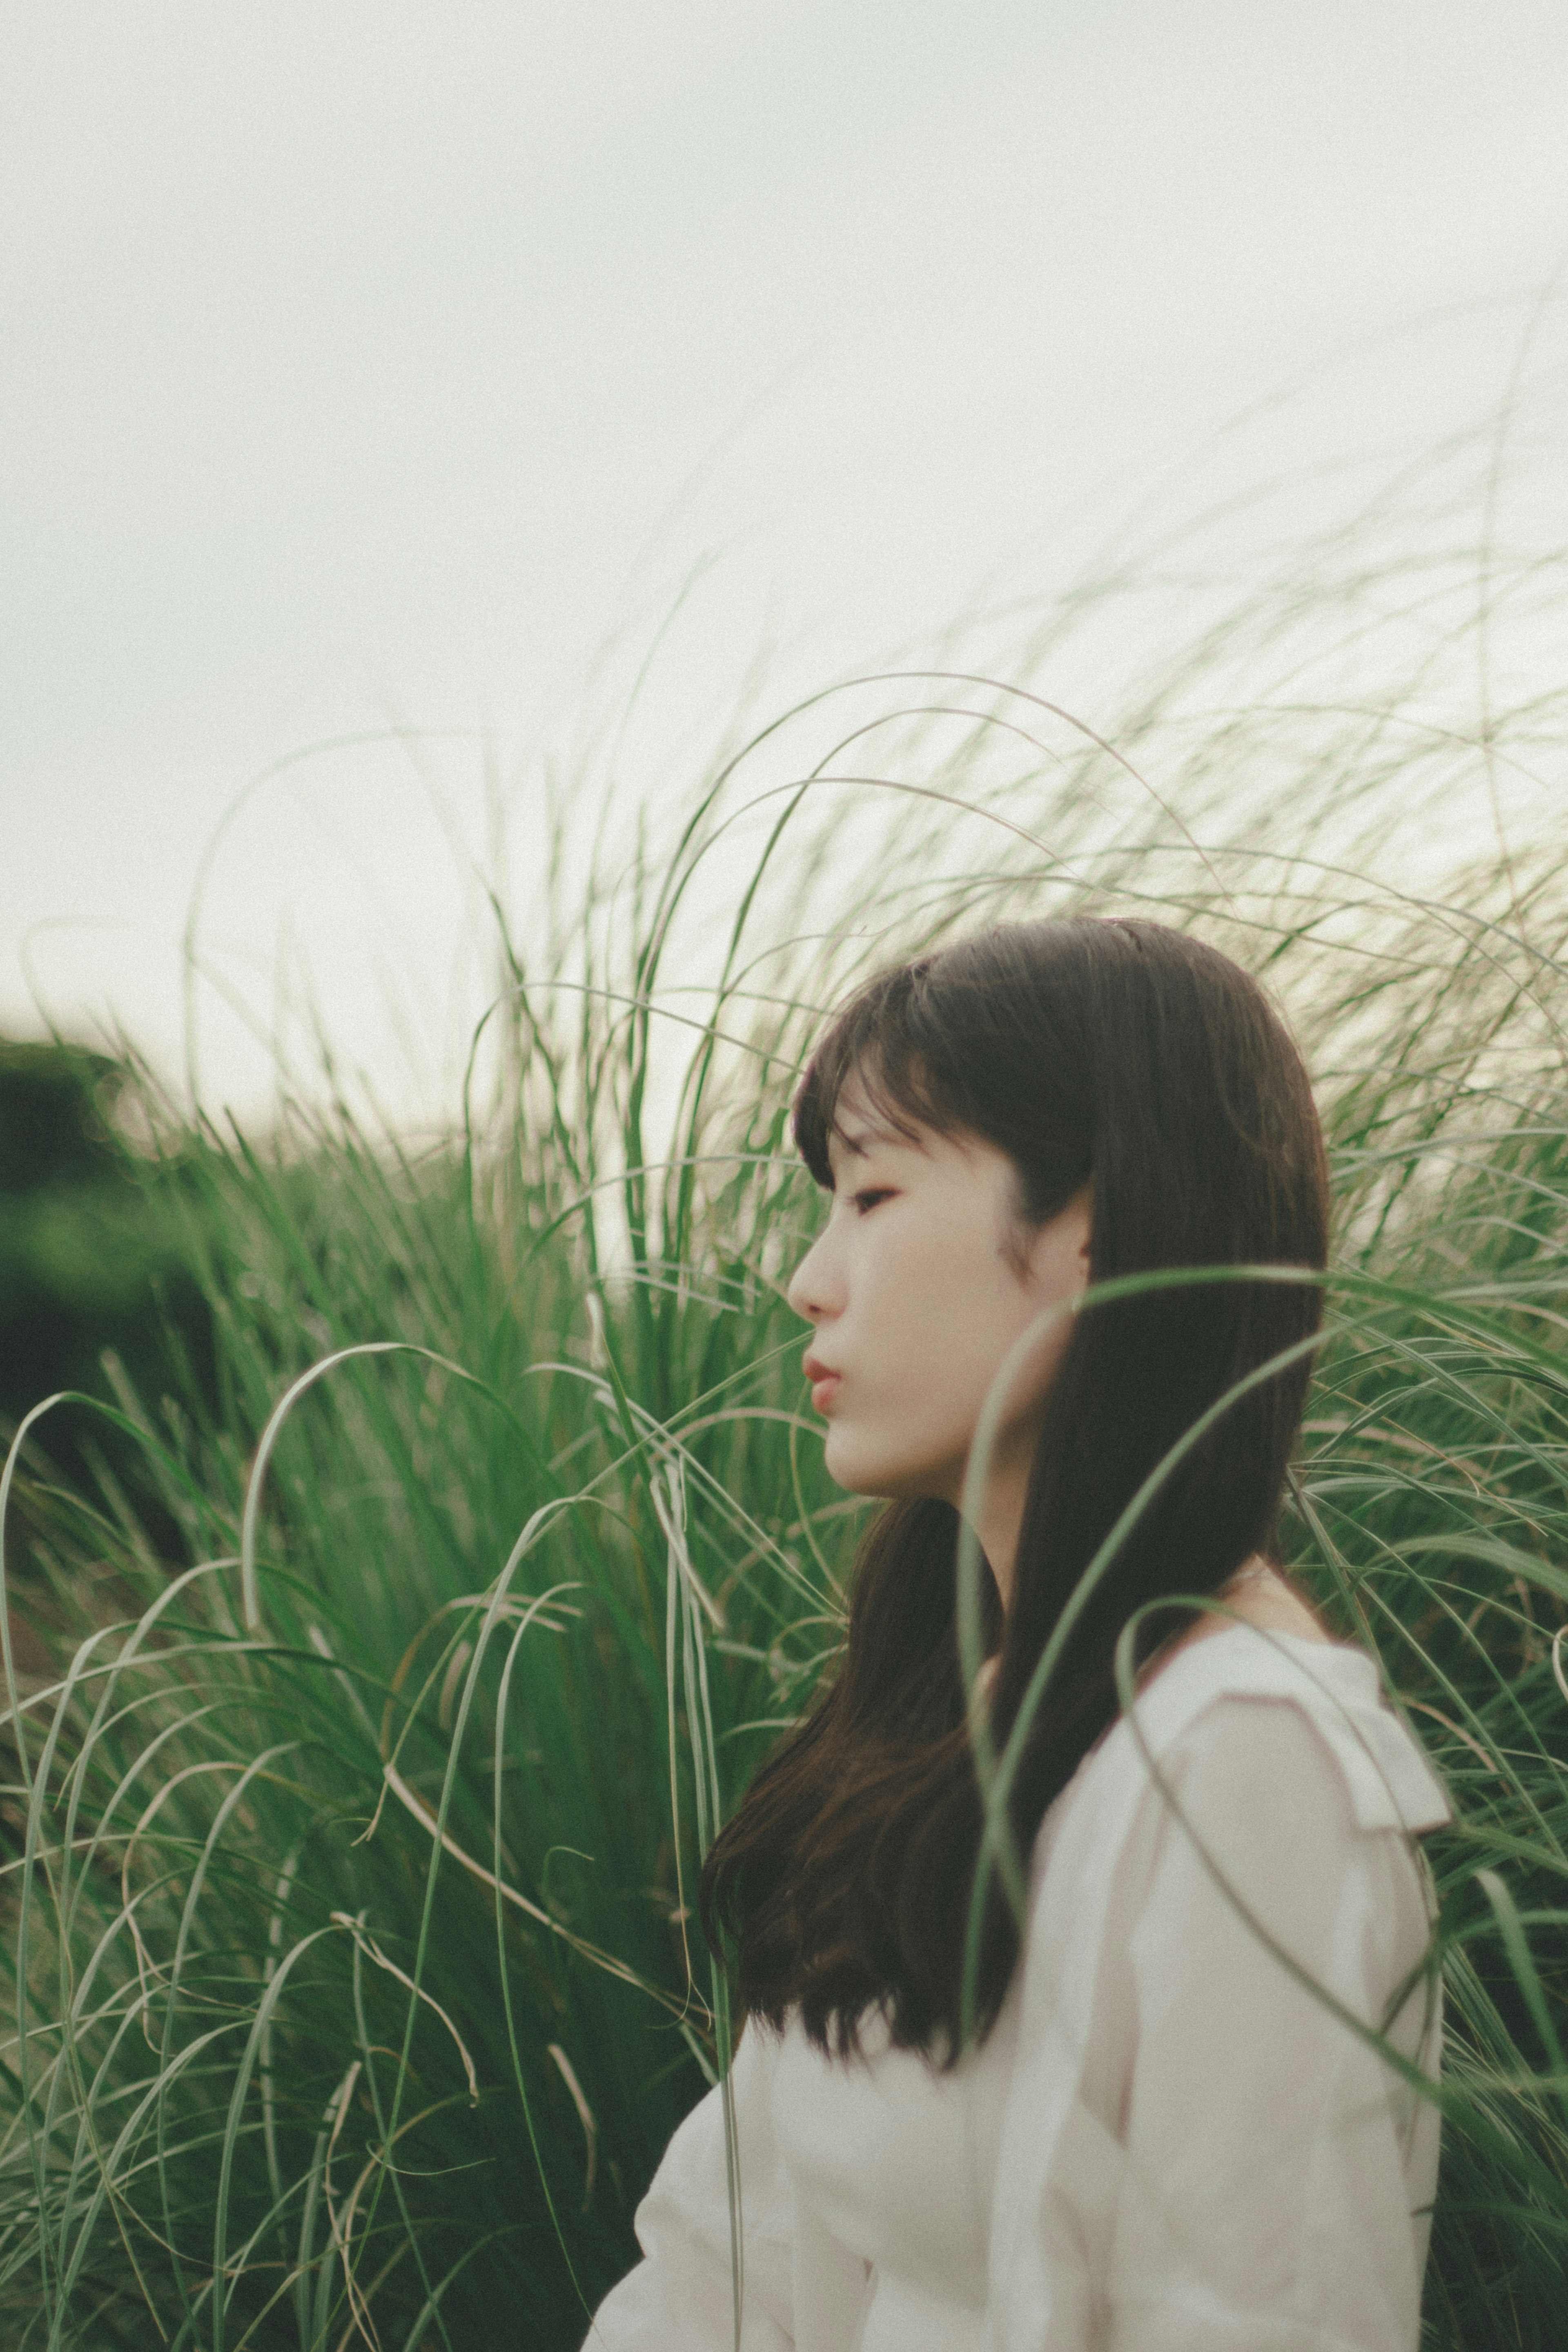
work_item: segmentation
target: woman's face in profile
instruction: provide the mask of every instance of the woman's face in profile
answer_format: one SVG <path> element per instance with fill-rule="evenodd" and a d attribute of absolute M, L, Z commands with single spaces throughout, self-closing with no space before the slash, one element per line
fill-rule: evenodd
<path fill-rule="evenodd" d="M 841 1092 L 830 1152 L 834 1185 L 829 1219 L 789 1282 L 789 1304 L 815 1327 L 805 1365 L 815 1409 L 827 1420 L 825 1460 L 831 1477 L 849 1490 L 883 1498 L 936 1496 L 957 1504 L 977 1425 L 994 1378 L 1015 1341 L 1051 1307 L 1066 1306 L 1087 1284 L 1090 1213 L 1087 1188 L 1056 1216 L 1032 1231 L 1020 1218 L 1016 1171 L 1007 1155 L 980 1138 L 917 1128 L 908 1136 L 893 1129 L 852 1077 Z M 1044 1329 L 1017 1380 L 991 1461 L 998 1471 L 1028 1465 L 1039 1409 L 1071 1329 L 1063 1314 Z"/>

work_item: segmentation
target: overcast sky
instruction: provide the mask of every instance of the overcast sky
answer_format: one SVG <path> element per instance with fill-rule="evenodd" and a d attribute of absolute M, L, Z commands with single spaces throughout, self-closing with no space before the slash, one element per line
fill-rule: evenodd
<path fill-rule="evenodd" d="M 308 938 L 330 1026 L 374 1064 L 389 986 L 419 995 L 453 959 L 464 899 L 442 867 L 441 826 L 482 833 L 482 728 L 505 748 L 562 722 L 607 635 L 645 639 L 695 562 L 712 562 L 665 658 L 669 719 L 723 715 L 751 650 L 777 644 L 780 687 L 838 675 L 939 629 L 995 587 L 1047 593 L 1110 513 L 1164 467 L 1220 495 L 1226 470 L 1434 438 L 1500 401 L 1533 305 L 1568 252 L 1568 12 L 1560 0 L 443 0 L 11 2 L 0 31 L 0 1028 L 34 1028 L 29 971 L 55 1016 L 80 1028 L 110 1007 L 163 1058 L 178 1052 L 180 934 L 204 851 L 237 793 L 273 761 L 396 722 L 444 738 L 423 772 L 406 755 L 316 752 L 256 791 L 214 858 L 205 951 L 262 997 L 280 929 Z M 256 1099 L 260 1066 L 226 1013 L 213 1028 L 207 1081 L 220 1096 Z M 1304 383 L 1271 445 L 1217 436 L 1225 422 L 1288 383 Z"/>

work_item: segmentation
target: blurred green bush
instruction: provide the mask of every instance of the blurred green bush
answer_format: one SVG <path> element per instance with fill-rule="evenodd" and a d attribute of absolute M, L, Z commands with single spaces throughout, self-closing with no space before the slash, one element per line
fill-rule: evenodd
<path fill-rule="evenodd" d="M 126 1064 L 65 1042 L 0 1042 L 0 1428 L 7 1441 L 26 1412 L 47 1396 L 62 1391 L 153 1401 L 173 1393 L 210 1407 L 215 1379 L 212 1310 L 193 1262 L 185 1215 L 172 1193 L 179 1171 L 168 1164 L 154 1168 L 125 1133 L 119 1115 L 136 1081 Z M 70 1484 L 108 1475 L 133 1497 L 149 1540 L 167 1546 L 177 1539 L 144 1473 L 141 1445 L 103 1420 L 70 1409 L 56 1413 L 35 1441 L 31 1458 Z"/>

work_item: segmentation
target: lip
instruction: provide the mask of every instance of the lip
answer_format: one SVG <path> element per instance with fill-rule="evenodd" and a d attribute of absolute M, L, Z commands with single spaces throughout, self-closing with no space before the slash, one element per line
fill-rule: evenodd
<path fill-rule="evenodd" d="M 836 1395 L 841 1381 L 841 1375 L 821 1362 L 814 1355 L 808 1353 L 804 1360 L 802 1368 L 805 1375 L 811 1384 L 811 1402 L 814 1412 L 825 1415 L 830 1403 Z"/>

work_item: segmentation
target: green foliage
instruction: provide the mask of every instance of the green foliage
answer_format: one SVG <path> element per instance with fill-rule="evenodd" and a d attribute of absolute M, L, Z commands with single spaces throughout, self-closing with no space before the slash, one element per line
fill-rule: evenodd
<path fill-rule="evenodd" d="M 782 1134 L 789 1084 L 821 1007 L 863 965 L 980 919 L 1128 904 L 1200 926 L 1277 989 L 1320 1075 L 1341 1211 L 1330 1331 L 1286 1539 L 1336 1629 L 1374 1647 L 1455 1797 L 1456 1825 L 1431 1842 L 1449 2014 L 1444 2170 L 1427 2309 L 1433 2345 L 1546 2347 L 1563 2307 L 1568 2206 L 1568 1423 L 1564 1356 L 1568 1139 L 1555 997 L 1568 907 L 1558 862 L 1486 861 L 1422 895 L 1344 878 L 1386 822 L 1366 771 L 1385 757 L 1396 689 L 1370 714 L 1333 700 L 1220 730 L 1246 795 L 1227 787 L 1183 669 L 1132 713 L 1120 740 L 1161 756 L 1161 795 L 1041 706 L 953 678 L 851 706 L 810 708 L 717 770 L 666 839 L 609 797 L 592 845 L 559 828 L 523 950 L 497 914 L 497 1002 L 476 1044 L 460 1127 L 422 1147 L 294 1100 L 265 1145 L 193 1127 L 144 1087 L 150 1175 L 212 1307 L 217 1370 L 169 1403 L 94 1410 L 140 1450 L 163 1534 L 155 1543 L 119 1487 L 49 1482 L 22 1444 L 7 1473 L 6 1517 L 24 1490 L 44 1614 L 74 1629 L 48 1675 L 21 1675 L 10 1653 L 5 1900 L 15 2022 L 0 2042 L 0 2311 L 17 2347 L 570 2346 L 632 2252 L 631 2212 L 674 2123 L 726 2062 L 727 2005 L 689 1912 L 710 1830 L 834 1652 L 860 1511 L 825 1482 L 780 1284 L 815 1212 Z M 1386 768 L 1401 790 L 1443 791 L 1472 752 L 1455 729 Z"/>

